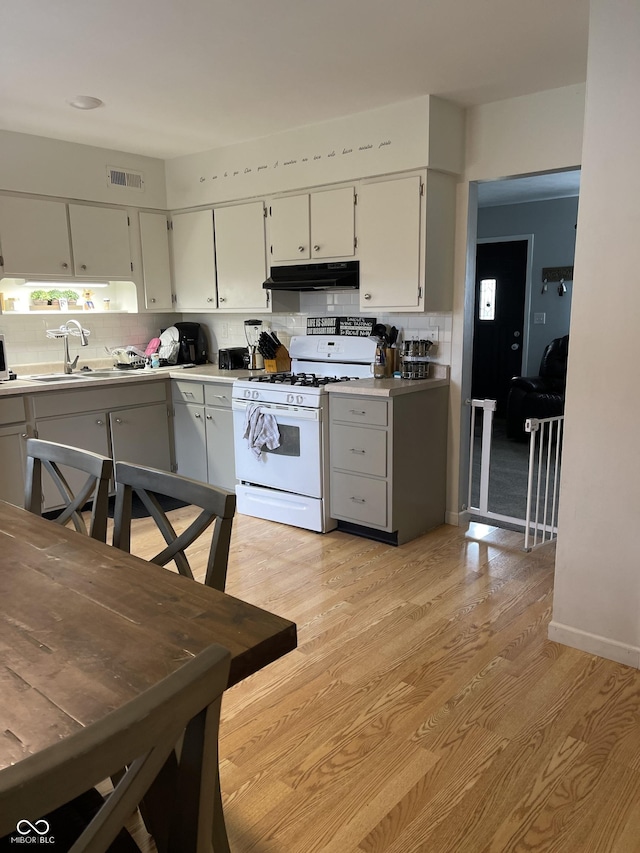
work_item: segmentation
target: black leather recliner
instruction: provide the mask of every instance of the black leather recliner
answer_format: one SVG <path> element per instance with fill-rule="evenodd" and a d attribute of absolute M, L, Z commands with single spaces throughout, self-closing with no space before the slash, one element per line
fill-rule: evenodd
<path fill-rule="evenodd" d="M 563 415 L 564 409 L 569 335 L 552 340 L 545 348 L 537 377 L 513 377 L 507 399 L 506 422 L 507 438 L 522 440 L 528 437 L 523 427 L 527 418 L 545 418 Z"/>

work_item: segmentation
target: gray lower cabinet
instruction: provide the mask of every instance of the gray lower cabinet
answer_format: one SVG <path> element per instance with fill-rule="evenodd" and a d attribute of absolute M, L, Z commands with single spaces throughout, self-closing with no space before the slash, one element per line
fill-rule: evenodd
<path fill-rule="evenodd" d="M 231 383 L 208 383 L 175 380 L 171 383 L 174 406 L 174 435 L 177 471 L 182 475 L 233 491 L 236 485 L 233 433 L 233 418 L 231 406 Z"/>
<path fill-rule="evenodd" d="M 448 387 L 439 387 L 386 397 L 330 393 L 330 512 L 340 528 L 395 544 L 402 544 L 443 523 L 445 518 Z"/>
<path fill-rule="evenodd" d="M 112 457 L 116 460 L 168 470 L 172 467 L 171 439 L 166 382 L 144 382 L 138 378 L 132 384 L 71 391 L 62 391 L 33 395 L 33 404 L 35 416 L 35 430 L 38 438 L 71 445 Z M 60 506 L 59 496 L 48 477 L 43 483 L 44 510 Z M 66 474 L 73 489 L 84 481 L 84 475 L 68 470 Z"/>
<path fill-rule="evenodd" d="M 25 448 L 28 431 L 25 408 L 23 397 L 17 396 L 0 399 L 0 499 L 19 506 L 23 506 L 24 498 Z"/>

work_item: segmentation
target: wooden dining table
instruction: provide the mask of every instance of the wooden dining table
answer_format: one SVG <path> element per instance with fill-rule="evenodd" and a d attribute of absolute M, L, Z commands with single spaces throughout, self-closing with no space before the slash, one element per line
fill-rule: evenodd
<path fill-rule="evenodd" d="M 0 770 L 102 718 L 179 668 L 184 662 L 215 642 L 231 652 L 228 688 L 255 673 L 296 647 L 296 627 L 293 622 L 18 508 L 0 500 Z"/>

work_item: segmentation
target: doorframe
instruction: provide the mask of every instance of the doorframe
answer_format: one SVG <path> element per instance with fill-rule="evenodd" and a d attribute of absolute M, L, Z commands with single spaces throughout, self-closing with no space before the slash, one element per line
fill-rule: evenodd
<path fill-rule="evenodd" d="M 517 241 L 527 241 L 526 274 L 524 300 L 523 333 L 522 346 L 522 360 L 521 375 L 525 376 L 529 375 L 528 371 L 529 361 L 529 333 L 531 301 L 532 275 L 534 234 L 527 234 L 504 237 L 497 237 L 477 238 L 475 242 L 476 252 L 478 244 L 497 243 L 503 243 Z M 475 292 L 475 263 L 474 266 L 474 291 L 472 297 L 473 307 L 472 320 L 474 324 L 476 307 Z M 471 350 L 471 358 L 470 367 L 473 367 L 473 325 L 472 327 Z"/>

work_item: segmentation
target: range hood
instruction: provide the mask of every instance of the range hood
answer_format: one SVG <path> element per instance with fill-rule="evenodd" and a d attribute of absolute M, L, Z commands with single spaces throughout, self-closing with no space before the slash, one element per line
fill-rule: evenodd
<path fill-rule="evenodd" d="M 271 266 L 270 276 L 263 284 L 263 288 L 284 291 L 302 291 L 335 290 L 342 289 L 346 290 L 359 289 L 359 261 L 354 261 L 343 262 L 278 266 Z"/>

